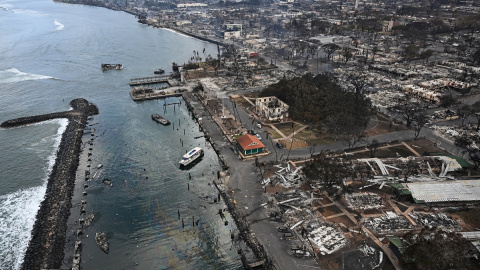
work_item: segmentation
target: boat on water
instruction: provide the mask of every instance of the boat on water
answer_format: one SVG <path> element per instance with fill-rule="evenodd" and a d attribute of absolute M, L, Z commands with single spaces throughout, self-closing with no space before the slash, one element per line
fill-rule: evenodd
<path fill-rule="evenodd" d="M 170 123 L 170 121 L 157 114 L 152 114 L 151 118 L 155 121 L 163 125 L 169 125 Z"/>
<path fill-rule="evenodd" d="M 102 71 L 111 70 L 119 70 L 123 69 L 123 65 L 121 64 L 101 64 Z"/>
<path fill-rule="evenodd" d="M 166 71 L 160 68 L 156 70 L 155 69 L 154 74 L 164 74 L 165 72 Z"/>
<path fill-rule="evenodd" d="M 199 147 L 195 147 L 195 148 L 186 153 L 179 162 L 180 166 L 186 166 L 190 164 L 200 158 L 204 155 L 204 153 L 203 149 Z"/>

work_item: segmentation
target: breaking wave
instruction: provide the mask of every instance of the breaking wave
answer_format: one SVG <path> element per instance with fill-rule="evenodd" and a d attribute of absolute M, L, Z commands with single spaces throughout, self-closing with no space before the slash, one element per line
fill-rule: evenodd
<path fill-rule="evenodd" d="M 56 20 L 55 19 L 54 24 L 58 27 L 54 30 L 59 31 L 63 30 L 64 26 L 64 25 Z"/>
<path fill-rule="evenodd" d="M 169 31 L 177 34 L 184 37 L 192 38 L 193 37 L 184 34 L 180 32 L 178 32 L 169 28 L 161 28 L 167 31 Z"/>
<path fill-rule="evenodd" d="M 42 75 L 29 73 L 22 72 L 15 68 L 11 68 L 9 69 L 0 71 L 0 83 L 14 83 L 22 81 L 34 80 L 51 79 L 56 79 L 56 78 L 49 76 Z"/>
<path fill-rule="evenodd" d="M 46 192 L 46 188 L 47 180 L 55 162 L 57 152 L 61 139 L 62 134 L 66 129 L 68 123 L 68 119 L 57 119 L 45 122 L 50 123 L 54 122 L 60 124 L 54 139 L 53 151 L 48 158 L 47 172 L 44 178 L 44 182 L 41 186 L 24 189 L 5 195 L 0 196 L 0 269 L 20 269 L 31 235 L 37 212 Z"/>

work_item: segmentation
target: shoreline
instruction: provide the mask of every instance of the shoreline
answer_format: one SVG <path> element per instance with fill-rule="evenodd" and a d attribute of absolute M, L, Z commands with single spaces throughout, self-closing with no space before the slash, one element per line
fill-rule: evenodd
<path fill-rule="evenodd" d="M 147 25 L 155 28 L 166 29 L 198 39 L 204 41 L 212 43 L 216 45 L 227 46 L 228 44 L 217 40 L 211 39 L 207 37 L 203 37 L 198 35 L 164 25 L 158 25 L 156 22 L 152 23 L 145 20 L 138 20 L 137 22 L 141 24 Z M 82 5 L 99 7 L 108 9 L 116 11 L 120 11 L 125 12 L 134 16 L 138 18 L 139 14 L 135 13 L 134 11 L 123 8 L 112 7 L 108 6 L 103 3 L 96 3 L 94 4 L 90 3 L 86 3 L 81 0 L 71 0 L 73 1 L 65 0 L 54 0 L 54 2 L 69 4 L 77 4 Z"/>
<path fill-rule="evenodd" d="M 207 120 L 198 121 L 199 118 L 212 117 L 208 110 L 195 94 L 189 92 L 182 95 L 189 111 L 197 121 L 202 130 L 204 130 L 205 136 L 207 140 L 212 146 L 216 153 L 218 158 L 222 165 L 224 176 L 212 182 L 222 197 L 232 218 L 234 221 L 239 232 L 237 237 L 242 240 L 253 253 L 255 257 L 255 262 L 249 261 L 246 258 L 243 252 L 240 254 L 242 263 L 245 269 L 250 269 L 254 265 L 260 266 L 261 264 L 266 269 L 270 269 L 270 260 L 264 247 L 250 231 L 250 225 L 241 210 L 235 202 L 233 197 L 228 193 L 228 187 L 224 184 L 224 179 L 230 172 L 229 166 L 225 160 L 220 154 L 221 149 L 219 147 L 215 142 L 214 136 L 218 137 L 221 132 L 221 136 L 224 137 L 223 132 L 213 118 L 211 119 L 216 127 L 214 129 L 207 127 Z M 193 103 L 202 108 L 197 108 L 191 103 Z M 203 108 L 204 115 L 200 115 Z"/>
<path fill-rule="evenodd" d="M 20 118 L 4 121 L 0 127 L 8 128 L 20 126 L 57 118 L 67 118 L 69 122 L 62 136 L 60 144 L 58 148 L 54 165 L 48 178 L 45 196 L 36 215 L 35 222 L 31 234 L 31 238 L 24 256 L 24 260 L 20 269 L 60 269 L 64 255 L 64 246 L 67 227 L 67 221 L 70 214 L 72 192 L 75 184 L 75 178 L 79 160 L 80 149 L 83 135 L 83 131 L 86 125 L 88 116 L 98 114 L 98 108 L 84 99 L 76 99 L 69 102 L 74 110 Z"/>

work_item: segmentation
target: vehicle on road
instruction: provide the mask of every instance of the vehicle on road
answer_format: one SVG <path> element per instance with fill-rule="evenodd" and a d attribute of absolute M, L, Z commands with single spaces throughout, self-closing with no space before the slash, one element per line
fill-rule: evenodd
<path fill-rule="evenodd" d="M 277 142 L 276 145 L 279 149 L 282 149 L 283 147 L 283 145 L 279 142 Z"/>
<path fill-rule="evenodd" d="M 259 123 L 258 125 L 257 123 L 257 127 L 261 129 L 262 127 L 263 126 Z"/>
<path fill-rule="evenodd" d="M 262 137 L 258 134 L 256 134 L 256 137 L 260 140 L 262 140 Z"/>

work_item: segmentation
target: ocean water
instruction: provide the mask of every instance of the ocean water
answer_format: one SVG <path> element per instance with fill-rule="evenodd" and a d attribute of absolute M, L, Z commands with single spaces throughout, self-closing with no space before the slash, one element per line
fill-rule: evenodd
<path fill-rule="evenodd" d="M 84 151 L 92 152 L 91 161 L 87 162 L 84 154 L 78 175 L 82 175 L 87 163 L 94 177 L 89 183 L 87 199 L 87 213 L 95 213 L 94 223 L 86 230 L 83 238 L 82 269 L 241 269 L 241 264 L 229 234 L 236 229 L 227 213 L 228 225 L 218 216 L 218 210 L 227 208 L 222 204 L 213 204 L 218 193 L 211 183 L 220 167 L 217 156 L 203 137 L 196 123 L 191 118 L 181 97 L 135 103 L 128 95 L 130 78 L 152 76 L 155 69 L 162 68 L 170 73 L 172 62 L 182 63 L 188 61 L 194 51 L 206 51 L 205 55 L 216 55 L 217 46 L 163 29 L 156 29 L 138 23 L 133 15 L 103 8 L 57 3 L 46 0 L 0 0 L 0 121 L 23 116 L 69 110 L 69 101 L 76 98 L 85 98 L 99 107 L 100 114 L 88 123 L 95 129 L 94 146 L 85 145 Z M 56 120 L 23 127 L 0 130 L 0 269 L 18 269 L 22 262 L 38 207 L 45 193 L 46 180 L 53 163 L 61 135 L 67 124 L 67 120 Z M 178 161 L 185 152 L 198 145 L 206 150 L 203 160 L 188 170 L 179 170 Z M 105 232 L 110 241 L 110 254 L 105 254 L 95 244 L 94 236 L 96 232 Z M 163 115 L 175 125 L 165 127 L 149 119 L 153 112 Z M 123 64 L 124 69 L 101 72 L 101 63 Z M 83 179 L 77 179 L 77 201 L 83 188 Z M 104 177 L 113 181 L 113 188 L 102 184 Z M 192 218 L 198 222 L 198 226 L 192 226 Z"/>

